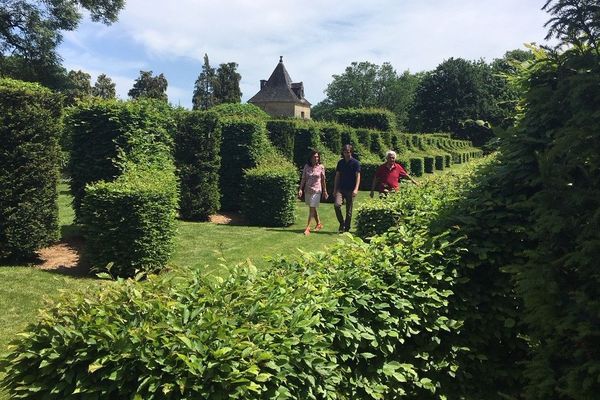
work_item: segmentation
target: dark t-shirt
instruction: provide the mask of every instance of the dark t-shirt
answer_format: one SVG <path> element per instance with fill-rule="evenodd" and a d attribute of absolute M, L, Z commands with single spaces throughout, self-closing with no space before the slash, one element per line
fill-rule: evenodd
<path fill-rule="evenodd" d="M 356 174 L 361 171 L 361 167 L 359 161 L 351 157 L 348 162 L 344 159 L 339 160 L 335 171 L 340 173 L 339 186 L 339 190 L 344 191 L 353 191 L 355 187 L 356 183 Z"/>

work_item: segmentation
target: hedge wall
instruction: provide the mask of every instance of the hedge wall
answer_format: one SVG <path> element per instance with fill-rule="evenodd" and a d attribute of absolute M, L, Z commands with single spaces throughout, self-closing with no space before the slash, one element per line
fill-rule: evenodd
<path fill-rule="evenodd" d="M 296 122 L 292 120 L 268 120 L 266 126 L 269 138 L 271 142 L 280 153 L 289 160 L 293 160 L 294 158 L 295 135 L 296 131 Z"/>
<path fill-rule="evenodd" d="M 290 226 L 296 221 L 296 201 L 298 190 L 298 182 L 299 178 L 297 168 L 290 162 L 279 157 L 274 160 L 261 162 L 258 166 L 245 171 L 242 202 L 242 212 L 250 224 L 262 226 Z"/>
<path fill-rule="evenodd" d="M 221 118 L 248 118 L 264 120 L 268 120 L 271 118 L 270 115 L 258 107 L 252 104 L 248 103 L 241 104 L 239 103 L 224 103 L 210 108 L 210 111 L 215 112 Z"/>
<path fill-rule="evenodd" d="M 57 188 L 59 173 L 60 152 L 59 139 L 61 130 L 60 121 L 62 110 L 62 102 L 60 97 L 39 85 L 8 79 L 0 79 L 0 259 L 8 257 L 21 258 L 31 257 L 36 250 L 58 239 L 58 221 Z"/>
<path fill-rule="evenodd" d="M 68 115 L 66 121 L 66 128 L 71 138 L 72 145 L 69 168 L 71 191 L 74 197 L 73 204 L 76 216 L 80 217 L 80 206 L 86 185 L 100 180 L 111 181 L 117 178 L 122 172 L 119 159 L 133 160 L 155 154 L 160 157 L 171 152 L 176 127 L 171 108 L 165 102 L 145 99 L 125 102 L 116 100 L 103 100 L 95 98 L 79 103 Z"/>
<path fill-rule="evenodd" d="M 180 216 L 184 219 L 190 220 L 205 221 L 220 208 L 220 199 L 221 193 L 219 185 L 219 171 L 221 167 L 220 149 L 221 145 L 221 133 L 217 114 L 211 111 L 196 111 L 187 113 L 180 121 L 175 141 L 175 161 L 180 182 Z"/>
<path fill-rule="evenodd" d="M 86 250 L 85 255 L 92 266 L 103 269 L 113 262 L 110 272 L 113 276 L 133 276 L 139 272 L 156 272 L 164 267 L 173 251 L 178 201 L 177 183 L 172 162 L 166 158 L 161 164 L 155 160 L 149 163 L 138 163 L 128 162 L 123 165 L 124 171 L 117 179 L 111 182 L 100 181 L 86 186 L 81 208 L 81 220 L 84 225 L 84 231 L 86 238 Z"/>
<path fill-rule="evenodd" d="M 396 130 L 396 118 L 393 112 L 383 109 L 378 109 L 370 108 L 364 109 L 348 108 L 346 109 L 338 109 L 334 112 L 334 116 L 337 121 L 355 128 L 364 128 L 390 132 Z"/>
<path fill-rule="evenodd" d="M 264 155 L 268 153 L 272 147 L 268 139 L 265 121 L 249 119 L 223 119 L 221 130 L 222 134 L 221 157 L 220 181 L 221 195 L 221 209 L 227 211 L 235 211 L 240 210 L 242 198 L 243 170 L 255 167 Z"/>

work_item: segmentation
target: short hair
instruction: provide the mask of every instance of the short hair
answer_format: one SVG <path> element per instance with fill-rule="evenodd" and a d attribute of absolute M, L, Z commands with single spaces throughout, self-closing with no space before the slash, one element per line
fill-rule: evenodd
<path fill-rule="evenodd" d="M 344 144 L 342 147 L 342 157 L 343 155 L 344 150 L 349 150 L 349 151 L 352 155 L 353 151 L 353 146 L 350 144 Z"/>
<path fill-rule="evenodd" d="M 397 157 L 396 151 L 395 153 L 393 150 L 388 150 L 386 153 L 386 158 L 391 155 L 395 158 Z"/>

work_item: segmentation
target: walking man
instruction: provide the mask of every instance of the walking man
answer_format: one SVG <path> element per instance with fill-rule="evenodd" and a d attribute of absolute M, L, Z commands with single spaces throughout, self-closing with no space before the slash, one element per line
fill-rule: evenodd
<path fill-rule="evenodd" d="M 339 232 L 341 233 L 350 231 L 352 217 L 353 201 L 358 192 L 360 183 L 361 167 L 359 161 L 352 157 L 352 145 L 347 144 L 342 147 L 342 154 L 343 158 L 337 163 L 334 185 L 334 207 L 339 224 Z M 341 208 L 343 200 L 345 201 L 346 209 L 345 220 L 342 215 Z"/>

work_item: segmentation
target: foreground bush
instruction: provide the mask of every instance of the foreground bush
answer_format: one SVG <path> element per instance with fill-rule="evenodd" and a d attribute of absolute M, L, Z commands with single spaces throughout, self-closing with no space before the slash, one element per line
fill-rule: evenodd
<path fill-rule="evenodd" d="M 442 237 L 427 240 L 422 231 L 410 230 L 367 244 L 358 241 L 336 247 L 327 254 L 319 253 L 294 260 L 274 260 L 270 267 L 259 273 L 251 265 L 233 268 L 226 279 L 204 276 L 196 270 L 181 277 L 152 277 L 144 284 L 127 281 L 106 287 L 103 291 L 67 300 L 46 312 L 2 364 L 7 375 L 2 385 L 15 397 L 52 399 L 107 398 L 178 399 L 216 398 L 253 399 L 312 398 L 323 399 L 394 398 L 402 397 L 432 399 L 448 395 L 457 366 L 453 361 L 458 350 L 445 343 L 444 337 L 457 330 L 461 325 L 447 315 L 452 266 L 457 254 Z"/>
<path fill-rule="evenodd" d="M 87 186 L 82 203 L 81 217 L 86 238 L 86 256 L 92 266 L 104 268 L 111 262 L 110 272 L 115 276 L 132 276 L 139 272 L 155 272 L 164 267 L 173 251 L 178 200 L 177 183 L 170 160 L 166 160 L 161 163 L 156 161 L 146 165 L 142 163 L 136 164 L 129 162 L 124 165 L 124 173 L 112 182 L 101 181 Z"/>
<path fill-rule="evenodd" d="M 0 259 L 7 257 L 22 258 L 31 257 L 36 250 L 58 239 L 58 221 L 57 188 L 59 172 L 60 154 L 59 142 L 62 105 L 61 97 L 38 85 L 9 79 L 0 79 Z"/>

